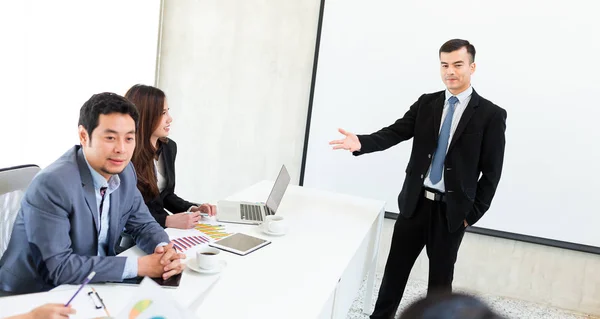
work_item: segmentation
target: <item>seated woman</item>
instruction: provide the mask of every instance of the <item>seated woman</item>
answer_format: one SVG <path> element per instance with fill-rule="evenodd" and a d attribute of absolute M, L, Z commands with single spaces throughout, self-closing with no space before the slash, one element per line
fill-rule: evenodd
<path fill-rule="evenodd" d="M 201 212 L 210 216 L 216 215 L 216 206 L 208 204 L 198 205 L 187 201 L 179 197 L 174 193 L 175 185 L 175 161 L 177 150 L 176 142 L 167 138 L 172 120 L 164 92 L 156 87 L 137 84 L 130 88 L 125 95 L 137 108 L 139 113 L 139 124 L 136 135 L 136 146 L 132 160 L 137 174 L 138 182 L 137 186 L 141 193 L 151 213 L 160 225 L 167 227 L 185 229 L 193 228 L 201 217 Z M 165 209 L 173 213 L 171 216 Z"/>

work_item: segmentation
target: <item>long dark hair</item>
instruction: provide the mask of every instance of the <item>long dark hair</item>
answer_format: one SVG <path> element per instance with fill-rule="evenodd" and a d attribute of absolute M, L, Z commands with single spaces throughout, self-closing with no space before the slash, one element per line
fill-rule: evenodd
<path fill-rule="evenodd" d="M 125 97 L 135 105 L 139 113 L 139 123 L 136 135 L 136 146 L 132 159 L 136 172 L 138 180 L 137 186 L 141 193 L 146 203 L 157 197 L 159 194 L 156 175 L 153 161 L 156 157 L 157 147 L 151 144 L 151 138 L 152 134 L 158 127 L 161 119 L 165 101 L 165 95 L 163 91 L 155 87 L 140 84 L 136 84 L 127 91 Z M 165 137 L 161 142 L 167 142 Z"/>

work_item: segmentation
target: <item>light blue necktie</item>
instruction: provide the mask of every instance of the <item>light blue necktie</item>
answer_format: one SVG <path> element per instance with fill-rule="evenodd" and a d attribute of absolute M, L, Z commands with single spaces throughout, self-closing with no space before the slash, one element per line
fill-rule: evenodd
<path fill-rule="evenodd" d="M 434 155 L 430 177 L 431 182 L 435 185 L 441 180 L 443 168 L 451 130 L 452 124 L 453 115 L 455 110 L 455 105 L 458 101 L 458 97 L 452 96 L 448 100 L 449 104 L 449 108 L 443 123 L 439 136 L 437 147 Z"/>

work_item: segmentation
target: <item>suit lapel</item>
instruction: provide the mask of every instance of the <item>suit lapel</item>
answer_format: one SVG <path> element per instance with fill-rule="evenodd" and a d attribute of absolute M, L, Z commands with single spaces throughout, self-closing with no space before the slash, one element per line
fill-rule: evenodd
<path fill-rule="evenodd" d="M 174 161 L 172 158 L 173 155 L 170 148 L 170 145 L 166 144 L 163 144 L 162 148 L 163 164 L 165 171 L 167 182 L 167 187 L 164 189 L 167 189 L 175 186 L 170 184 L 173 183 L 174 170 L 172 166 L 170 165 L 174 165 Z"/>
<path fill-rule="evenodd" d="M 82 186 L 84 190 L 85 199 L 88 207 L 92 215 L 95 227 L 97 233 L 99 228 L 98 221 L 98 211 L 95 190 L 92 178 L 91 173 L 85 160 L 82 149 L 80 147 L 76 153 L 77 162 L 80 175 L 81 176 Z"/>
<path fill-rule="evenodd" d="M 441 124 L 441 119 L 445 102 L 445 91 L 442 91 L 440 95 L 433 103 L 433 116 L 434 140 L 437 141 L 439 137 L 440 126 Z"/>
<path fill-rule="evenodd" d="M 448 149 L 448 154 L 452 148 L 456 143 L 456 142 L 467 126 L 479 103 L 479 97 L 477 93 L 473 90 L 469 103 L 465 109 L 461 117 L 457 127 L 453 135 L 452 140 Z"/>

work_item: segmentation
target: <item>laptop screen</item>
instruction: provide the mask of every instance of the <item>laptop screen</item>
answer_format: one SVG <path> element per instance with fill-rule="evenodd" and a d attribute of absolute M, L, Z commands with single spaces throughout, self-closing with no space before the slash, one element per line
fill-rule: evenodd
<path fill-rule="evenodd" d="M 285 165 L 283 165 L 275 182 L 271 192 L 266 202 L 266 206 L 275 213 L 277 210 L 280 204 L 288 185 L 289 185 L 291 179 Z"/>

